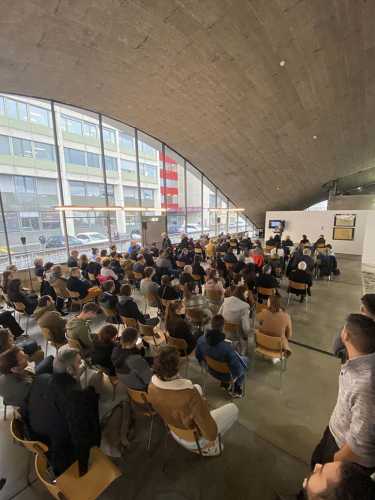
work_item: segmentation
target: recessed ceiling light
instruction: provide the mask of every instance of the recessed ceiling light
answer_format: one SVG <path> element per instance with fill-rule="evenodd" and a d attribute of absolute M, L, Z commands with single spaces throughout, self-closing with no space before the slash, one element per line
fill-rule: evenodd
<path fill-rule="evenodd" d="M 280 187 L 278 186 L 277 185 L 276 190 L 280 190 Z"/>
<path fill-rule="evenodd" d="M 317 140 L 318 136 L 317 135 L 313 135 L 313 140 Z"/>
<path fill-rule="evenodd" d="M 286 61 L 285 60 L 281 60 L 279 64 L 280 64 L 281 67 L 284 67 L 286 63 Z"/>

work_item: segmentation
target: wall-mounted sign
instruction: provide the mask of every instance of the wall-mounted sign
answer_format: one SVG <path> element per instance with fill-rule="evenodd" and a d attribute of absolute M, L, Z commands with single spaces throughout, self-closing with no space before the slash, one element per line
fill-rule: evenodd
<path fill-rule="evenodd" d="M 343 240 L 350 241 L 354 240 L 354 235 L 355 229 L 351 227 L 334 227 L 333 230 L 333 240 Z"/>
<path fill-rule="evenodd" d="M 336 214 L 335 217 L 334 222 L 334 226 L 347 227 L 355 227 L 356 223 L 356 215 L 354 214 Z"/>

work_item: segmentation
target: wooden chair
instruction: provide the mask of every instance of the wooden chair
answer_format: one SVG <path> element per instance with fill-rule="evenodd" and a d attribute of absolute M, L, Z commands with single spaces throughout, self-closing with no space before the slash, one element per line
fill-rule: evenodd
<path fill-rule="evenodd" d="M 308 299 L 309 297 L 307 293 L 308 287 L 309 286 L 305 283 L 300 283 L 290 280 L 289 279 L 288 288 L 288 296 L 287 307 L 289 306 L 292 296 L 296 296 L 298 294 L 292 290 L 304 292 L 305 300 L 305 304 L 306 312 L 308 309 Z"/>
<path fill-rule="evenodd" d="M 153 426 L 153 420 L 156 413 L 148 401 L 147 396 L 147 392 L 138 390 L 128 388 L 127 386 L 127 391 L 131 402 L 133 405 L 133 409 L 136 414 L 140 415 L 145 416 L 151 419 L 150 422 L 149 434 L 147 448 L 148 452 L 150 450 L 152 434 Z"/>
<path fill-rule="evenodd" d="M 50 477 L 48 471 L 48 464 L 45 455 L 36 454 L 35 461 L 35 471 L 38 478 L 44 486 L 55 499 L 62 500 L 94 500 L 100 496 L 109 486 L 114 481 L 123 474 L 99 448 L 95 447 L 90 449 L 90 455 L 89 468 L 87 473 L 80 477 L 79 474 L 78 461 L 72 464 L 64 473 L 57 477 L 54 482 Z"/>
<path fill-rule="evenodd" d="M 92 273 L 88 273 L 88 277 L 89 281 L 97 283 L 97 279 L 95 275 Z"/>
<path fill-rule="evenodd" d="M 188 346 L 187 342 L 183 339 L 173 337 L 167 334 L 166 338 L 167 344 L 176 348 L 179 352 L 181 357 L 185 359 L 186 363 L 186 376 L 188 375 L 188 371 L 189 363 L 190 358 L 188 354 Z"/>
<path fill-rule="evenodd" d="M 155 328 L 153 325 L 149 325 L 140 323 L 138 323 L 139 327 L 139 331 L 141 336 L 152 338 L 154 342 L 155 347 L 156 347 L 161 344 L 160 336 L 156 331 L 155 333 Z"/>
<path fill-rule="evenodd" d="M 201 275 L 197 274 L 192 274 L 192 276 L 194 280 L 194 281 L 201 282 L 202 278 Z"/>
<path fill-rule="evenodd" d="M 218 361 L 211 357 L 206 355 L 204 358 L 207 366 L 207 370 L 210 375 L 221 382 L 224 381 L 216 374 L 226 375 L 227 380 L 224 382 L 229 384 L 229 393 L 233 391 L 235 380 L 232 376 L 229 365 L 228 363 Z M 245 395 L 246 381 L 246 377 L 245 377 L 242 389 L 243 391 L 243 395 Z"/>
<path fill-rule="evenodd" d="M 276 337 L 268 335 L 257 330 L 255 334 L 256 347 L 255 352 L 256 353 L 267 359 L 273 360 L 274 359 L 280 359 L 280 373 L 286 369 L 286 357 L 285 352 L 283 348 L 283 337 Z"/>
<path fill-rule="evenodd" d="M 165 422 L 170 432 L 179 438 L 187 442 L 195 443 L 197 447 L 197 450 L 190 450 L 194 453 L 199 454 L 202 458 L 204 455 L 199 441 L 200 437 L 200 433 L 198 428 L 196 427 L 189 429 L 183 429 L 176 427 L 169 423 Z M 220 455 L 222 454 L 222 443 L 221 436 L 222 435 L 218 434 L 219 445 Z"/>
<path fill-rule="evenodd" d="M 232 341 L 234 346 L 236 350 L 240 352 L 241 348 L 241 326 L 240 324 L 232 323 L 225 321 L 224 324 L 224 328 L 223 330 L 227 338 Z"/>
<path fill-rule="evenodd" d="M 45 354 L 47 357 L 48 349 L 48 345 L 50 344 L 56 349 L 56 353 L 58 352 L 59 348 L 66 344 L 67 342 L 66 338 L 64 342 L 56 342 L 54 338 L 53 332 L 49 329 L 45 327 L 41 327 L 41 331 L 43 336 L 46 341 Z"/>
<path fill-rule="evenodd" d="M 19 314 L 19 321 L 21 324 L 21 317 L 25 317 L 25 336 L 28 336 L 28 331 L 29 321 L 31 317 L 26 311 L 26 305 L 21 302 L 14 302 L 14 307 L 15 311 Z"/>
<path fill-rule="evenodd" d="M 207 317 L 205 311 L 201 309 L 195 308 L 189 308 L 187 309 L 186 310 L 186 315 L 194 327 L 201 329 L 204 325 L 207 319 Z"/>
<path fill-rule="evenodd" d="M 20 445 L 29 451 L 27 471 L 26 478 L 27 483 L 24 488 L 17 492 L 18 493 L 11 498 L 14 498 L 31 485 L 30 475 L 32 470 L 32 462 L 33 454 L 37 455 L 40 454 L 44 456 L 48 449 L 47 445 L 39 441 L 25 439 L 25 434 L 24 423 L 22 419 L 13 417 L 10 424 L 10 432 L 14 442 Z"/>
<path fill-rule="evenodd" d="M 81 346 L 80 342 L 76 339 L 71 338 L 67 336 L 67 333 L 65 336 L 67 340 L 68 345 L 72 348 L 77 349 L 81 352 Z"/>
<path fill-rule="evenodd" d="M 276 291 L 275 288 L 270 288 L 258 287 L 257 290 L 258 294 L 262 295 L 263 296 L 270 296 L 275 295 Z"/>
<path fill-rule="evenodd" d="M 71 300 L 70 305 L 70 311 L 72 312 L 73 305 L 79 305 L 80 307 L 80 311 L 82 310 L 82 306 L 87 303 L 89 302 L 93 302 L 95 300 L 93 296 L 88 295 L 85 297 L 81 299 L 79 293 L 79 292 L 72 291 L 68 290 L 69 296 Z"/>
<path fill-rule="evenodd" d="M 137 329 L 138 331 L 139 329 L 139 324 L 137 320 L 136 319 L 122 316 L 120 316 L 122 323 L 127 327 L 132 327 Z"/>

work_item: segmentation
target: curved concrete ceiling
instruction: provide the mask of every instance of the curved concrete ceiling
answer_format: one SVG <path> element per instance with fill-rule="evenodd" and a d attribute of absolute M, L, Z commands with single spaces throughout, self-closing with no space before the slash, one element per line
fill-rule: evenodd
<path fill-rule="evenodd" d="M 258 224 L 264 223 L 264 211 L 272 209 L 300 209 L 324 197 L 322 185 L 330 180 L 373 167 L 375 151 L 374 129 L 375 83 L 375 1 L 345 0 L 2 0 L 1 5 L 0 30 L 0 90 L 54 99 L 95 110 L 131 124 L 161 139 L 192 161 Z"/>

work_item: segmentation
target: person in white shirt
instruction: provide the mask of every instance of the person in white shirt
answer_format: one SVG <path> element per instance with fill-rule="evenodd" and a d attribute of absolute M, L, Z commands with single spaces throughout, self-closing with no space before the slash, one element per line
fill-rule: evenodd
<path fill-rule="evenodd" d="M 238 333 L 239 339 L 232 338 L 235 340 L 239 340 L 240 344 L 240 354 L 246 354 L 247 348 L 248 337 L 251 330 L 250 323 L 250 306 L 246 301 L 245 295 L 246 287 L 242 285 L 235 287 L 233 294 L 229 297 L 225 298 L 219 312 L 224 318 L 226 322 L 238 325 Z"/>
<path fill-rule="evenodd" d="M 110 259 L 106 258 L 102 261 L 102 266 L 100 274 L 101 274 L 101 276 L 108 278 L 108 277 L 116 281 L 119 279 L 118 277 L 110 267 Z"/>

